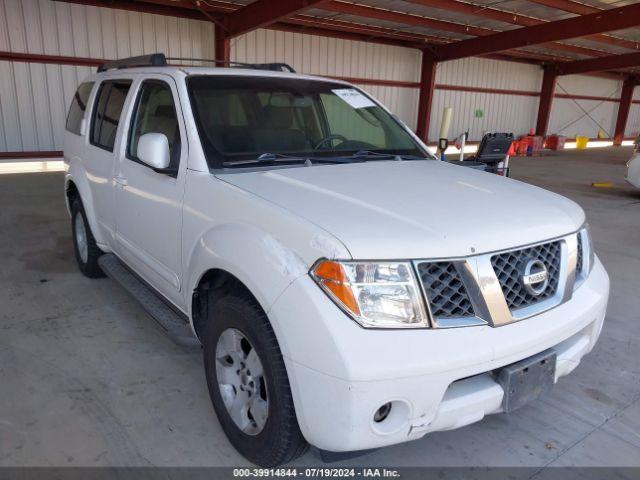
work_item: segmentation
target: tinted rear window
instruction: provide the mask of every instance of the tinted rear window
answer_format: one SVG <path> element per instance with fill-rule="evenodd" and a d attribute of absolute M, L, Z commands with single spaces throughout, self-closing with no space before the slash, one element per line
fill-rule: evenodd
<path fill-rule="evenodd" d="M 87 82 L 81 84 L 78 88 L 71 103 L 68 114 L 66 124 L 66 129 L 71 132 L 80 135 L 80 131 L 81 123 L 84 117 L 89 97 L 94 84 L 94 82 Z"/>

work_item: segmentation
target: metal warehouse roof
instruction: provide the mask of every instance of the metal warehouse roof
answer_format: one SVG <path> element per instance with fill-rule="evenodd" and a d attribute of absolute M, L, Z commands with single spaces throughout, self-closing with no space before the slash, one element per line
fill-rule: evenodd
<path fill-rule="evenodd" d="M 129 0 L 67 0 L 76 3 L 82 3 L 102 6 L 180 15 L 211 20 L 232 37 L 255 28 L 265 27 L 409 46 L 433 51 L 439 61 L 464 57 L 464 49 L 448 48 L 450 44 L 486 37 L 510 31 L 525 36 L 539 25 L 558 26 L 559 37 L 548 41 L 522 41 L 513 48 L 504 49 L 498 36 L 494 44 L 481 49 L 477 54 L 544 64 L 583 60 L 640 52 L 640 3 L 632 0 L 474 0 L 360 0 L 356 2 L 340 0 Z M 582 16 L 587 16 L 584 21 L 585 33 L 572 29 L 578 34 L 563 39 L 562 31 L 566 22 Z M 619 18 L 602 24 L 611 27 L 610 31 L 598 29 L 600 15 L 622 7 Z M 613 70 L 624 73 L 637 72 L 640 61 L 627 62 L 622 67 L 608 68 L 608 62 L 602 62 L 603 70 Z M 621 63 L 613 61 L 613 67 Z"/>

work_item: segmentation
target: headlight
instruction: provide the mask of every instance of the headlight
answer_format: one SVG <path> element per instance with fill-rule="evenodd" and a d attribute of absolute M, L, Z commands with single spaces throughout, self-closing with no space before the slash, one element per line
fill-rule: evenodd
<path fill-rule="evenodd" d="M 372 328 L 423 328 L 429 326 L 422 299 L 411 264 L 407 262 L 343 262 L 324 260 L 317 263 L 310 272 L 315 281 L 334 302 L 362 326 Z"/>
<path fill-rule="evenodd" d="M 588 223 L 586 223 L 584 229 L 585 235 L 587 240 L 588 248 L 588 259 L 587 272 L 590 273 L 593 268 L 595 261 L 595 246 L 594 246 L 590 227 Z"/>
<path fill-rule="evenodd" d="M 584 227 L 579 231 L 580 239 L 582 247 L 583 255 L 583 260 L 582 271 L 584 275 L 588 275 L 591 271 L 594 265 L 595 259 L 594 247 L 593 243 L 589 224 L 585 223 Z"/>

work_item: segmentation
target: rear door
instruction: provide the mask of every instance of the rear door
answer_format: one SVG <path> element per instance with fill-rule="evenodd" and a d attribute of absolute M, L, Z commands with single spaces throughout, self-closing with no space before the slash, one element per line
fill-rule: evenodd
<path fill-rule="evenodd" d="M 112 241 L 115 229 L 113 175 L 115 166 L 114 162 L 115 158 L 114 153 L 120 145 L 121 116 L 127 100 L 132 83 L 132 79 L 119 79 L 117 80 L 106 80 L 100 83 L 98 88 L 91 118 L 89 136 L 89 144 L 85 158 L 85 169 L 91 188 L 98 225 L 104 235 L 105 239 Z"/>
<path fill-rule="evenodd" d="M 183 301 L 180 295 L 182 274 L 181 251 L 182 206 L 188 150 L 183 118 L 175 82 L 170 76 L 154 75 L 137 82 L 135 89 L 135 99 L 130 106 L 127 123 L 126 144 L 120 148 L 116 175 L 116 202 L 118 213 L 116 217 L 116 242 L 118 255 L 154 287 L 179 307 L 184 308 Z M 157 170 L 141 162 L 137 156 L 138 139 L 146 133 L 161 133 L 167 137 L 170 149 L 170 166 L 165 170 Z"/>

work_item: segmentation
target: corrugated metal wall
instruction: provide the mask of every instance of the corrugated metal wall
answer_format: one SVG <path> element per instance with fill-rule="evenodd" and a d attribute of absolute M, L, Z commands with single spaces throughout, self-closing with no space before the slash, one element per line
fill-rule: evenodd
<path fill-rule="evenodd" d="M 414 49 L 308 35 L 296 33 L 260 29 L 231 40 L 231 60 L 243 62 L 287 62 L 300 73 L 323 75 L 338 77 L 351 77 L 412 82 L 419 82 L 421 53 Z M 418 89 L 392 86 L 357 85 L 393 110 L 410 128 L 415 128 L 416 122 L 418 98 Z"/>
<path fill-rule="evenodd" d="M 173 56 L 213 58 L 214 28 L 213 23 L 42 0 L 0 0 L 0 50 L 40 54 L 103 58 L 116 58 L 161 51 Z M 286 61 L 300 72 L 341 77 L 419 82 L 421 53 L 413 49 L 262 29 L 231 40 L 231 59 L 239 61 Z M 0 151 L 35 151 L 60 150 L 67 106 L 77 85 L 92 69 L 85 67 L 34 64 L 0 61 Z M 527 133 L 536 123 L 538 96 L 437 89 L 434 94 L 429 135 L 430 141 L 437 138 L 443 107 L 450 106 L 455 109 L 449 137 L 468 129 L 472 140 L 478 140 L 485 131 L 510 131 L 516 134 Z M 441 63 L 437 69 L 436 84 L 461 87 L 536 92 L 540 89 L 542 73 L 539 67 L 525 64 L 477 58 Z M 555 98 L 548 132 L 595 136 L 601 125 L 606 134 L 613 135 L 618 103 L 596 100 L 578 100 Z M 359 86 L 384 103 L 412 128 L 417 124 L 418 88 L 364 84 Z M 593 77 L 573 76 L 560 78 L 557 93 L 619 98 L 621 82 Z M 632 136 L 640 131 L 640 105 L 633 104 L 626 133 Z M 584 115 L 588 111 L 595 121 Z"/>
<path fill-rule="evenodd" d="M 212 23 L 171 17 L 42 0 L 0 0 L 0 50 L 29 53 L 98 58 L 117 58 L 163 51 L 173 56 L 213 58 L 214 30 Z M 29 64 L 25 63 L 0 61 L 0 151 L 61 150 L 63 127 L 68 104 L 79 82 L 94 69 L 86 67 Z"/>
<path fill-rule="evenodd" d="M 596 137 L 601 128 L 605 137 L 613 137 L 618 109 L 618 103 L 614 101 L 575 99 L 554 98 L 548 132 L 561 134 L 570 137 L 580 136 Z M 610 79 L 588 76 L 573 75 L 560 77 L 557 82 L 556 94 L 566 94 L 602 97 L 618 100 L 621 94 L 622 82 Z"/>
<path fill-rule="evenodd" d="M 516 134 L 528 133 L 529 129 L 535 126 L 538 102 L 538 97 L 534 96 L 497 94 L 491 93 L 444 90 L 437 89 L 434 94 L 429 133 L 429 139 L 434 140 L 438 138 L 443 109 L 448 106 L 453 107 L 453 117 L 448 137 L 453 138 L 468 130 L 470 140 L 479 140 L 486 131 L 512 132 Z M 468 58 L 444 63 L 437 65 L 436 84 L 532 92 L 540 91 L 542 73 L 539 67 L 525 64 L 478 58 Z"/>

